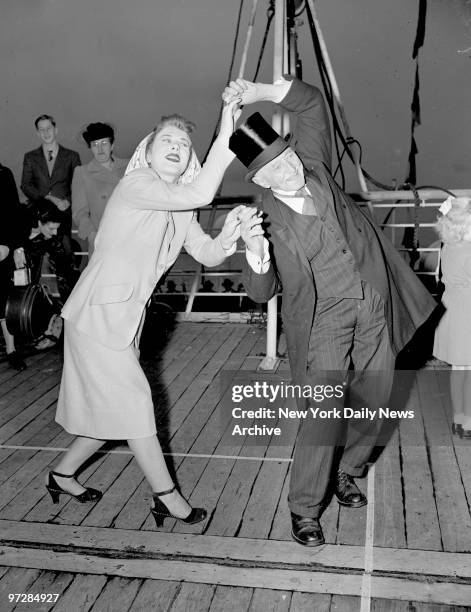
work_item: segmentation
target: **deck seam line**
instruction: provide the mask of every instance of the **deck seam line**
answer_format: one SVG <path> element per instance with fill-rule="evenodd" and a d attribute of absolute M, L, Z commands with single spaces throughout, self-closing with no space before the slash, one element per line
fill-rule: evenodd
<path fill-rule="evenodd" d="M 364 570 L 361 587 L 361 605 L 360 612 L 370 612 L 371 608 L 371 591 L 372 573 L 374 569 L 373 557 L 374 549 L 374 523 L 375 507 L 374 490 L 375 468 L 373 464 L 369 469 L 367 479 L 367 496 L 368 500 L 366 522 L 364 556 Z"/>
<path fill-rule="evenodd" d="M 176 452 L 164 452 L 163 454 L 167 456 L 211 459 L 238 460 L 267 462 L 286 462 L 291 463 L 293 459 L 284 457 L 269 457 L 221 455 L 217 454 L 180 453 Z M 24 446 L 20 445 L 6 445 L 0 444 L 0 450 L 28 450 L 59 452 L 64 452 L 68 450 L 67 448 L 59 447 Z M 122 450 L 98 450 L 97 454 L 132 454 L 132 451 L 124 449 Z"/>

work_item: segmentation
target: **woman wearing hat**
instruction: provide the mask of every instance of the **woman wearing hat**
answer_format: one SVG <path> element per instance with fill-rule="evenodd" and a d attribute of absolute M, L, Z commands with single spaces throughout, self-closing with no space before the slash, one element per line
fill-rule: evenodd
<path fill-rule="evenodd" d="M 158 527 L 167 515 L 192 524 L 206 517 L 206 510 L 191 507 L 175 487 L 166 465 L 157 436 L 151 390 L 139 363 L 138 347 L 146 306 L 159 279 L 173 264 L 183 246 L 197 260 L 205 265 L 216 266 L 234 251 L 239 232 L 239 215 L 243 207 L 232 209 L 220 233 L 215 239 L 204 233 L 197 221 L 193 210 L 211 203 L 227 167 L 235 155 L 227 148 L 235 119 L 240 113 L 237 100 L 223 107 L 220 131 L 201 169 L 195 154 L 190 137 L 194 125 L 180 116 L 163 117 L 156 129 L 143 140 L 137 148 L 122 179 L 108 202 L 95 239 L 95 250 L 64 308 L 64 365 L 56 417 L 56 421 L 77 437 L 47 480 L 47 488 L 55 502 L 63 492 L 82 502 L 100 500 L 101 492 L 80 485 L 74 476 L 81 465 L 109 439 L 126 439 L 153 492 L 152 512 Z"/>
<path fill-rule="evenodd" d="M 88 241 L 89 256 L 93 252 L 95 236 L 106 205 L 115 187 L 124 174 L 129 159 L 120 159 L 113 154 L 114 142 L 114 130 L 109 124 L 98 122 L 89 124 L 82 134 L 83 138 L 92 152 L 94 158 L 88 163 L 75 169 L 72 184 L 72 213 L 73 219 L 78 228 L 78 234 L 81 239 Z"/>

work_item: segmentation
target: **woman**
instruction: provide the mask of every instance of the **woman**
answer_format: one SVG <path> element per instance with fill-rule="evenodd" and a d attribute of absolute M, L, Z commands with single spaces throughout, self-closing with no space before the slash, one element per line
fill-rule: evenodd
<path fill-rule="evenodd" d="M 102 496 L 99 491 L 81 486 L 74 476 L 80 466 L 109 439 L 126 439 L 153 492 L 153 514 L 158 527 L 166 515 L 191 523 L 204 520 L 206 510 L 191 507 L 176 489 L 167 468 L 157 436 L 150 388 L 138 360 L 138 345 L 146 307 L 157 281 L 175 261 L 182 246 L 196 259 L 206 265 L 217 265 L 234 251 L 239 232 L 240 206 L 229 213 L 219 236 L 213 240 L 203 232 L 192 211 L 211 202 L 225 170 L 234 157 L 227 147 L 235 119 L 240 113 L 237 101 L 224 107 L 220 132 L 201 171 L 190 138 L 193 126 L 179 115 L 165 117 L 157 127 L 136 149 L 125 176 L 116 188 L 108 203 L 96 236 L 94 254 L 61 313 L 65 319 L 64 366 L 56 419 L 67 431 L 78 436 L 49 477 L 47 487 L 55 502 L 61 492 L 71 495 L 81 502 L 98 500 Z"/>
<path fill-rule="evenodd" d="M 67 300 L 78 277 L 78 273 L 74 267 L 73 260 L 73 254 L 69 254 L 64 247 L 62 240 L 57 237 L 63 217 L 55 205 L 45 198 L 38 198 L 32 206 L 23 210 L 20 216 L 20 234 L 14 254 L 15 268 L 17 269 L 29 266 L 31 275 L 31 281 L 37 284 L 40 280 L 43 259 L 46 253 L 49 257 L 49 264 L 56 275 L 57 285 L 62 304 Z"/>
<path fill-rule="evenodd" d="M 12 284 L 13 270 L 13 251 L 15 244 L 19 220 L 18 215 L 20 205 L 15 180 L 10 169 L 0 164 L 0 196 L 2 200 L 1 210 L 0 239 L 0 323 L 4 339 L 8 363 L 14 369 L 21 371 L 28 367 L 15 349 L 14 336 L 8 332 L 5 319 L 5 310 L 9 291 Z"/>
<path fill-rule="evenodd" d="M 450 383 L 453 412 L 453 433 L 462 438 L 471 439 L 471 256 L 471 198 L 450 198 L 449 197 L 439 209 L 442 214 L 437 224 L 437 230 L 444 245 L 441 256 L 442 278 L 445 287 L 442 302 L 446 310 L 439 323 L 435 333 L 434 348 L 433 353 L 435 357 L 452 365 Z"/>
<path fill-rule="evenodd" d="M 115 138 L 113 129 L 109 124 L 97 122 L 88 125 L 82 135 L 93 155 L 93 159 L 88 164 L 75 168 L 72 184 L 72 217 L 78 229 L 78 234 L 81 239 L 88 241 L 89 257 L 93 251 L 95 236 L 108 199 L 124 173 L 129 160 L 119 158 L 113 155 L 114 142 Z"/>
<path fill-rule="evenodd" d="M 60 309 L 70 294 L 79 274 L 74 265 L 73 254 L 68 252 L 58 234 L 63 217 L 61 213 L 53 203 L 45 198 L 38 198 L 32 206 L 23 208 L 20 215 L 20 232 L 13 255 L 16 269 L 28 267 L 32 283 L 40 283 L 43 259 L 47 253 L 50 270 L 55 272 L 60 301 L 54 299 L 54 308 L 56 312 L 50 319 L 48 327 L 34 345 L 36 350 L 44 350 L 55 346 L 61 335 L 63 326 L 61 317 L 59 315 Z"/>

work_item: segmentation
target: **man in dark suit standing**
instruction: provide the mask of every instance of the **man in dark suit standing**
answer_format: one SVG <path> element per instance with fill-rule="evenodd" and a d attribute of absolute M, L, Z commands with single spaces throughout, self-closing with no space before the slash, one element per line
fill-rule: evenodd
<path fill-rule="evenodd" d="M 267 302 L 282 286 L 282 317 L 287 340 L 293 382 L 301 387 L 322 384 L 340 390 L 332 397 L 327 394 L 321 404 L 303 397 L 297 397 L 300 410 L 310 406 L 324 410 L 325 418 L 309 416 L 300 422 L 291 475 L 288 501 L 291 513 L 293 539 L 302 545 L 317 546 L 325 542 L 319 520 L 328 498 L 328 491 L 331 484 L 340 504 L 353 508 L 364 506 L 368 501 L 353 479 L 362 475 L 377 440 L 381 424 L 378 407 L 386 407 L 390 395 L 396 356 L 435 308 L 435 302 L 368 213 L 341 190 L 331 175 L 331 134 L 325 104 L 320 90 L 299 80 L 281 80 L 274 84 L 252 83 L 239 79 L 226 88 L 223 98 L 226 103 L 237 97 L 244 104 L 263 101 L 275 102 L 296 117 L 295 139 L 289 144 L 256 112 L 231 137 L 230 148 L 248 169 L 246 179 L 265 188 L 262 201 L 263 217 L 251 208 L 241 214 L 241 234 L 247 246 L 247 265 L 243 281 L 250 298 L 257 302 Z M 364 418 L 349 419 L 344 407 L 377 409 Z"/>
<path fill-rule="evenodd" d="M 74 169 L 81 164 L 79 154 L 60 145 L 57 141 L 57 135 L 58 131 L 54 118 L 49 115 L 41 115 L 34 122 L 38 136 L 41 142 L 40 147 L 26 153 L 24 157 L 21 185 L 22 190 L 32 204 L 40 198 L 45 198 L 51 201 L 61 212 L 61 230 L 64 246 L 68 252 L 72 252 L 70 239 L 71 227 L 71 186 Z"/>

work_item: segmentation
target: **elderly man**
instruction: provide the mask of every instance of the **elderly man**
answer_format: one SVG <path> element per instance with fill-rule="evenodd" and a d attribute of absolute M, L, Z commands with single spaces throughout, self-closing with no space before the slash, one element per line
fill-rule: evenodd
<path fill-rule="evenodd" d="M 34 122 L 38 137 L 41 143 L 40 147 L 26 153 L 24 157 L 21 189 L 32 203 L 43 197 L 51 201 L 61 213 L 61 232 L 64 236 L 63 240 L 64 246 L 69 254 L 72 250 L 70 241 L 71 225 L 71 186 L 74 170 L 81 162 L 78 153 L 61 146 L 57 141 L 58 130 L 54 118 L 49 115 L 40 115 Z"/>
<path fill-rule="evenodd" d="M 248 262 L 244 282 L 248 295 L 257 302 L 267 301 L 282 287 L 282 314 L 287 340 L 293 382 L 297 384 L 326 384 L 341 388 L 341 398 L 326 398 L 320 407 L 331 410 L 329 419 L 306 418 L 300 424 L 291 475 L 288 503 L 291 511 L 293 539 L 303 545 L 316 546 L 325 542 L 319 518 L 327 502 L 330 483 L 340 504 L 354 509 L 368 502 L 353 479 L 362 475 L 377 439 L 381 422 L 377 417 L 346 421 L 344 406 L 373 408 L 386 405 L 390 394 L 396 356 L 436 306 L 434 301 L 369 215 L 339 188 L 331 174 L 331 135 L 325 104 L 320 90 L 299 80 L 281 80 L 274 84 L 252 83 L 239 79 L 230 83 L 223 94 L 224 102 L 240 97 L 243 105 L 263 101 L 275 102 L 296 117 L 295 139 L 289 144 L 256 112 L 231 136 L 230 147 L 247 169 L 246 179 L 265 188 L 262 205 L 264 219 L 253 209 L 242 212 L 241 234 L 246 243 Z M 305 409 L 307 400 L 300 396 L 299 407 Z"/>

